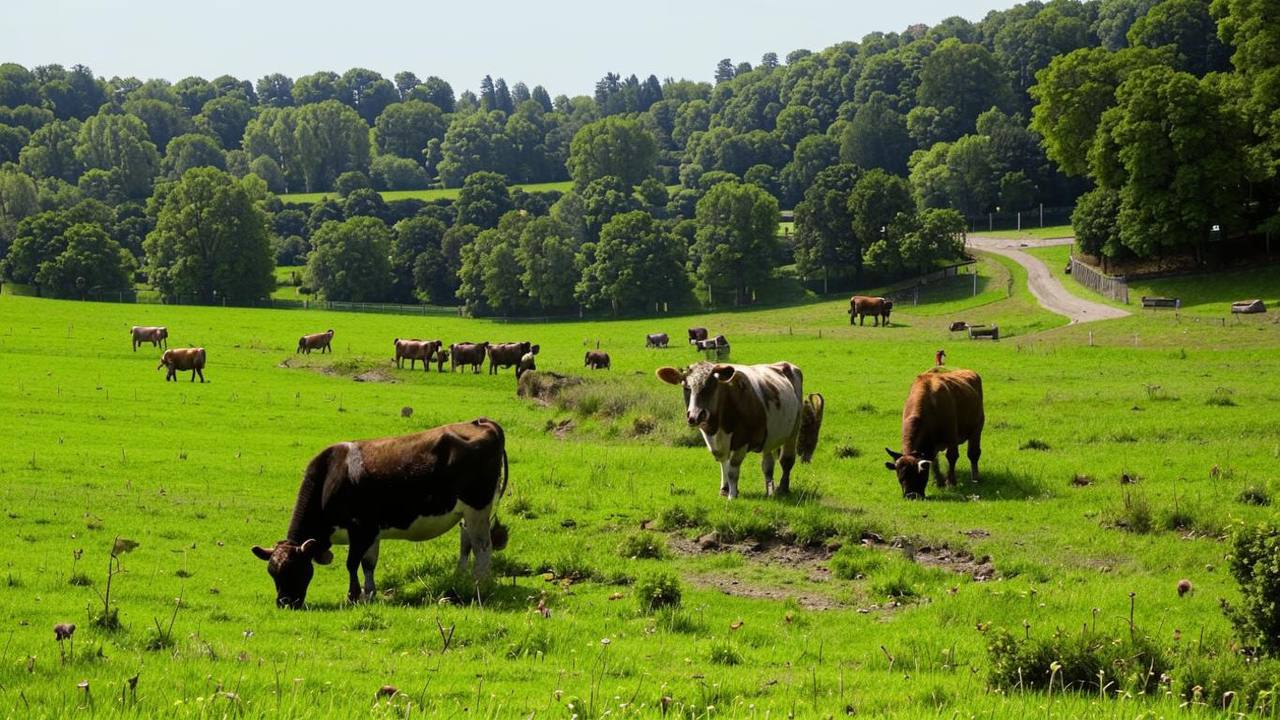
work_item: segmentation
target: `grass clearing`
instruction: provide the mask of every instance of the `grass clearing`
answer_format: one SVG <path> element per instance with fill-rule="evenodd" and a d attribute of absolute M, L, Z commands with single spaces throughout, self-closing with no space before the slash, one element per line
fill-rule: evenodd
<path fill-rule="evenodd" d="M 429 201 L 445 199 L 452 200 L 457 198 L 461 188 L 434 188 L 421 190 L 383 191 L 379 193 L 386 202 L 398 200 L 415 199 L 429 202 Z M 292 193 L 278 195 L 279 199 L 285 204 L 312 204 L 327 199 L 339 199 L 335 192 L 320 192 L 318 193 Z M 572 180 L 546 183 L 535 183 L 509 186 L 513 190 L 517 188 L 529 193 L 556 191 L 563 193 L 573 188 Z"/>
<path fill-rule="evenodd" d="M 1034 228 L 1024 228 L 1020 230 L 978 231 L 970 233 L 971 235 L 1003 239 L 1022 240 L 1040 240 L 1070 238 L 1074 238 L 1074 230 L 1071 225 L 1059 225 Z"/>

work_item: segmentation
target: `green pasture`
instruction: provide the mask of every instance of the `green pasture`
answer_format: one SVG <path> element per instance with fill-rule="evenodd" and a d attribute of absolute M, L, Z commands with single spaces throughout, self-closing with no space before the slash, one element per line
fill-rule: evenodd
<path fill-rule="evenodd" d="M 1074 231 L 1071 225 L 1058 225 L 1060 226 L 1030 227 L 1018 230 L 984 231 L 976 231 L 970 234 L 985 237 L 1021 240 L 1040 240 L 1066 238 L 1074 238 Z"/>
<path fill-rule="evenodd" d="M 1131 608 L 1135 627 L 1185 659 L 1229 652 L 1230 629 L 1218 601 L 1239 597 L 1226 569 L 1224 533 L 1235 523 L 1274 517 L 1274 508 L 1240 501 L 1280 493 L 1280 389 L 1280 326 L 1265 319 L 1225 326 L 1152 315 L 1074 326 L 1034 305 L 1017 264 L 983 256 L 976 298 L 947 285 L 917 306 L 899 304 L 888 328 L 850 327 L 844 299 L 779 309 L 609 322 L 545 324 L 347 313 L 82 303 L 0 295 L 0 495 L 7 541 L 0 550 L 0 715 L 7 717 L 842 717 L 1226 717 L 1207 701 L 1181 708 L 1193 677 L 1176 674 L 1155 696 L 1001 692 L 989 688 L 987 647 L 998 628 L 1038 638 L 1093 627 L 1128 637 Z M 278 611 L 265 567 L 248 549 L 283 538 L 302 470 L 330 442 L 397 434 L 483 415 L 500 421 L 507 433 L 512 481 L 499 513 L 512 532 L 494 584 L 476 593 L 465 578 L 450 578 L 459 543 L 454 532 L 427 544 L 383 543 L 377 601 L 348 607 L 343 560 L 317 570 L 305 612 Z M 718 466 L 683 425 L 680 392 L 654 379 L 654 368 L 698 360 L 682 338 L 695 324 L 729 336 L 735 363 L 789 360 L 803 368 L 805 389 L 827 398 L 821 441 L 812 465 L 796 465 L 791 498 L 765 499 L 756 455 L 744 467 L 739 501 L 718 498 Z M 908 503 L 883 465 L 885 447 L 898 447 L 902 398 L 941 346 L 950 364 L 982 373 L 987 415 L 981 482 L 971 485 L 962 455 L 959 487 Z M 394 337 L 538 342 L 540 369 L 586 376 L 586 384 L 548 405 L 517 398 L 510 368 L 495 376 L 398 370 L 391 361 Z M 151 346 L 132 353 L 127 329 L 134 324 L 168 325 L 171 346 L 201 345 L 208 351 L 207 383 L 165 383 Z M 683 597 L 677 609 L 642 611 L 637 594 L 657 572 L 678 577 Z M 114 539 L 135 540 L 110 588 L 121 628 L 96 627 Z M 1000 342 L 969 341 L 946 330 L 952 320 L 1001 325 Z M 333 354 L 294 355 L 298 335 L 334 328 Z M 599 346 L 613 356 L 613 370 L 589 373 L 581 367 L 584 350 Z M 76 623 L 73 650 L 54 641 L 55 623 Z M 646 351 L 643 335 L 668 331 L 672 348 Z M 723 548 L 701 551 L 695 539 L 715 532 Z M 1181 598 L 1174 585 L 1185 577 L 1195 589 Z"/>
<path fill-rule="evenodd" d="M 415 199 L 425 201 L 445 199 L 456 199 L 462 188 L 436 188 L 421 190 L 385 191 L 380 193 L 384 201 Z M 317 193 L 292 193 L 279 195 L 280 200 L 287 204 L 311 204 L 327 199 L 337 199 L 336 193 L 327 192 Z M 547 192 L 551 191 L 566 192 L 572 188 L 572 181 L 561 181 L 559 182 L 537 183 L 510 186 L 514 189 L 519 188 L 528 193 Z"/>

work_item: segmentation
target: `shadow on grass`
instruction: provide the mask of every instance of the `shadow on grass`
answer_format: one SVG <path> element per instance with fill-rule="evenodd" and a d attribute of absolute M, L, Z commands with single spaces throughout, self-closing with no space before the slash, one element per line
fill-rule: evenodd
<path fill-rule="evenodd" d="M 929 497 L 941 501 L 966 501 L 975 496 L 987 501 L 1019 500 L 1048 497 L 1053 495 L 1048 485 L 1039 479 L 1024 473 L 1015 473 L 1004 469 L 996 470 L 981 470 L 979 483 L 970 483 L 968 470 L 957 467 L 957 486 L 940 491 L 931 485 L 929 489 Z"/>

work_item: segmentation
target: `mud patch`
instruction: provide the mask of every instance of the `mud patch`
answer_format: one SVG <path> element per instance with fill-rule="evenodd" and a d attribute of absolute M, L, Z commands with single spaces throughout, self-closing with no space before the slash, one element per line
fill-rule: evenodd
<path fill-rule="evenodd" d="M 990 556 L 984 555 L 977 558 L 967 550 L 950 548 L 946 543 L 936 547 L 927 545 L 915 546 L 906 538 L 896 537 L 886 546 L 901 550 L 906 558 L 923 566 L 937 568 L 958 574 L 968 575 L 976 582 L 982 582 L 993 579 L 998 575 Z M 864 544 L 875 547 L 876 543 L 864 540 Z"/>
<path fill-rule="evenodd" d="M 696 587 L 714 589 L 731 596 L 752 599 L 764 599 L 776 601 L 793 600 L 803 608 L 809 610 L 834 610 L 845 606 L 832 598 L 817 593 L 799 592 L 787 588 L 769 587 L 751 584 L 723 574 L 702 574 L 688 578 L 689 582 Z"/>
<path fill-rule="evenodd" d="M 345 359 L 336 361 L 329 364 L 309 364 L 301 357 L 288 357 L 276 365 L 278 368 L 304 370 L 331 377 L 348 377 L 357 382 L 386 383 L 398 383 L 389 366 L 385 367 L 373 363 L 369 363 L 360 358 Z"/>
<path fill-rule="evenodd" d="M 353 380 L 357 382 L 369 382 L 392 383 L 398 382 L 389 371 L 379 368 L 375 368 L 353 376 Z"/>
<path fill-rule="evenodd" d="M 827 564 L 836 548 L 799 545 L 782 538 L 774 538 L 763 541 L 749 541 L 737 543 L 721 543 L 715 532 L 710 532 L 694 540 L 677 535 L 668 538 L 668 547 L 679 554 L 692 555 L 709 552 L 730 552 L 738 554 L 751 561 L 764 564 L 804 569 L 808 581 L 825 582 L 833 577 Z"/>

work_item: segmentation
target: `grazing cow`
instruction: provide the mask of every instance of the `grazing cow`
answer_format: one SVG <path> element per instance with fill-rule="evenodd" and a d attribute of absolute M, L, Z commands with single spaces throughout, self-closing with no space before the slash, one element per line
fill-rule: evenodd
<path fill-rule="evenodd" d="M 669 337 L 667 333 L 646 334 L 646 348 L 664 348 L 668 347 Z"/>
<path fill-rule="evenodd" d="M 695 328 L 689 328 L 688 331 L 689 344 L 693 344 L 695 345 L 700 341 L 705 341 L 708 337 L 708 330 L 703 327 L 697 327 Z"/>
<path fill-rule="evenodd" d="M 394 342 L 396 367 L 402 368 L 403 359 L 409 359 L 411 363 L 411 370 L 415 368 L 416 361 L 421 360 L 424 364 L 424 372 L 429 372 L 430 363 L 435 354 L 442 344 L 441 340 L 426 341 L 414 339 L 404 339 L 396 338 Z"/>
<path fill-rule="evenodd" d="M 584 365 L 594 370 L 605 369 L 610 369 L 611 365 L 611 360 L 608 352 L 598 351 L 587 351 L 585 355 L 585 361 Z"/>
<path fill-rule="evenodd" d="M 883 318 L 883 325 L 887 326 L 893 305 L 892 301 L 882 297 L 853 296 L 850 301 L 850 325 L 854 324 L 855 315 L 859 325 L 863 325 L 867 315 L 871 315 L 876 326 L 880 326 Z"/>
<path fill-rule="evenodd" d="M 139 346 L 145 342 L 150 342 L 154 347 L 161 346 L 166 349 L 168 349 L 167 339 L 168 335 L 167 327 L 161 326 L 132 326 L 131 331 L 133 352 L 136 352 Z"/>
<path fill-rule="evenodd" d="M 177 371 L 192 371 L 191 379 L 193 383 L 198 373 L 202 384 L 204 382 L 203 369 L 206 363 L 206 352 L 204 348 L 182 348 L 165 350 L 156 369 L 167 368 L 166 382 L 170 380 L 177 381 L 176 375 Z"/>
<path fill-rule="evenodd" d="M 740 467 L 748 452 L 761 452 L 766 495 L 789 493 L 790 473 L 800 444 L 810 454 L 816 447 L 824 403 L 817 393 L 806 398 L 803 392 L 803 377 L 799 368 L 788 362 L 760 365 L 719 364 L 700 362 L 682 370 L 667 366 L 657 370 L 657 377 L 668 384 L 683 386 L 687 423 L 700 431 L 709 450 L 721 466 L 721 496 L 737 498 Z M 773 482 L 774 464 L 781 457 L 782 477 L 775 491 Z M 806 438 L 801 438 L 801 425 L 805 426 Z M 801 460 L 807 462 L 809 457 L 801 453 Z"/>
<path fill-rule="evenodd" d="M 301 336 L 295 354 L 301 353 L 310 354 L 312 350 L 320 350 L 322 353 L 327 352 L 331 352 L 331 343 L 334 333 L 334 329 L 330 329 L 325 332 Z"/>
<path fill-rule="evenodd" d="M 356 570 L 364 568 L 364 597 L 372 597 L 376 591 L 374 577 L 381 538 L 425 541 L 440 536 L 462 521 L 459 572 L 466 571 L 470 552 L 475 551 L 474 577 L 480 582 L 489 576 L 492 550 L 504 549 L 509 534 L 497 519 L 496 506 L 506 489 L 508 473 L 503 429 L 497 423 L 482 417 L 471 422 L 452 424 L 404 436 L 340 443 L 329 446 L 312 459 L 304 474 L 287 535 L 271 549 L 253 546 L 253 555 L 268 562 L 268 571 L 275 583 L 278 607 L 297 609 L 303 606 L 315 563 L 326 565 L 333 560 L 332 545 L 348 544 L 349 602 L 362 598 Z"/>
<path fill-rule="evenodd" d="M 501 343 L 492 345 L 487 349 L 490 362 L 490 374 L 497 374 L 499 369 L 510 366 L 517 366 L 524 355 L 531 352 L 534 346 L 528 342 L 520 342 L 516 343 Z"/>
<path fill-rule="evenodd" d="M 902 452 L 885 449 L 893 461 L 884 463 L 888 469 L 895 471 L 905 498 L 924 498 L 930 469 L 934 472 L 937 486 L 955 485 L 955 469 L 960 444 L 968 443 L 967 453 L 971 464 L 971 481 L 978 481 L 978 463 L 981 452 L 981 435 L 985 421 L 981 378 L 973 371 L 933 369 L 917 376 L 904 406 L 902 426 Z M 936 457 L 938 450 L 945 450 L 949 468 L 945 485 Z"/>
<path fill-rule="evenodd" d="M 449 351 L 442 347 L 436 351 L 434 358 L 437 364 L 438 372 L 443 373 L 445 363 L 449 361 L 450 355 Z"/>
<path fill-rule="evenodd" d="M 458 343 L 449 345 L 451 374 L 459 367 L 470 365 L 474 373 L 478 374 L 486 356 L 489 345 L 486 341 L 479 343 Z"/>
<path fill-rule="evenodd" d="M 516 368 L 516 376 L 517 382 L 526 373 L 530 371 L 536 370 L 536 351 L 531 351 L 522 356 Z"/>

